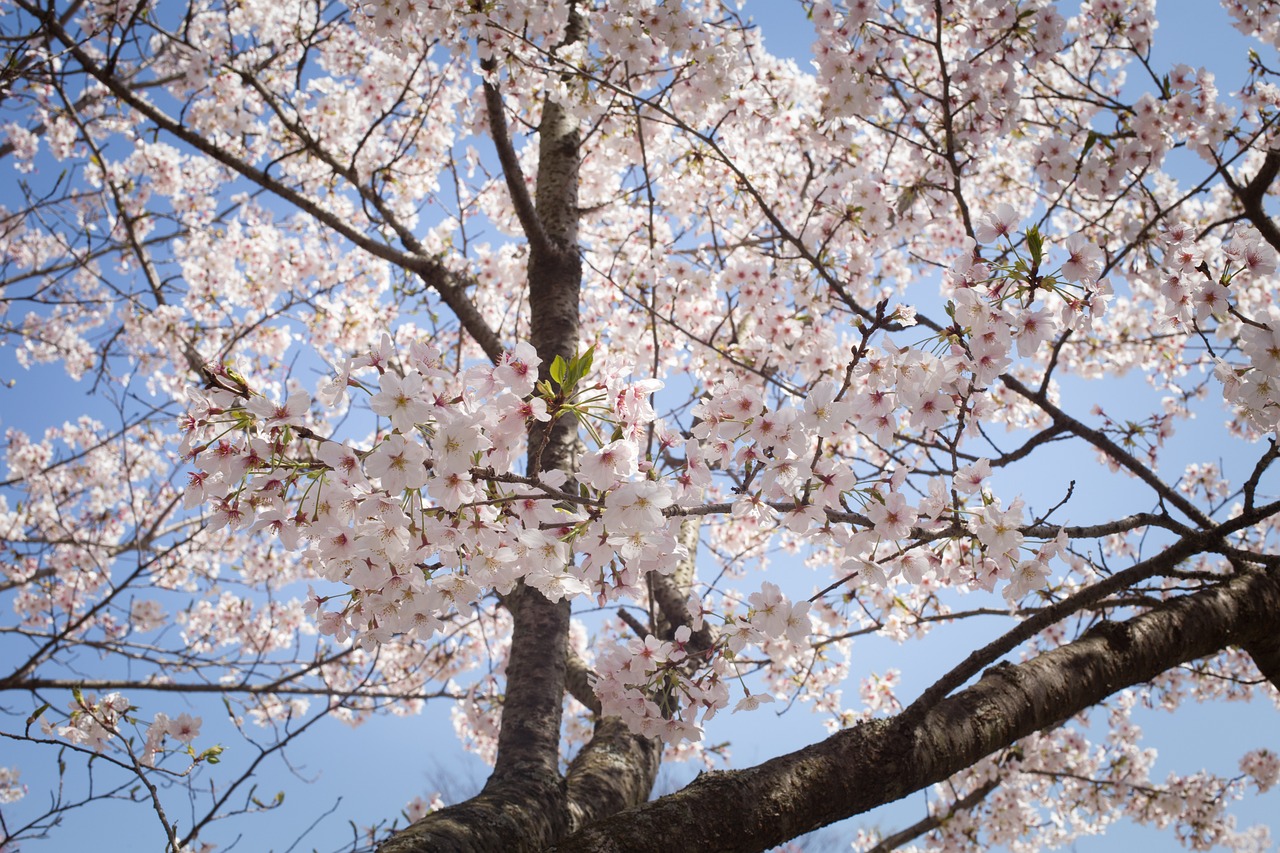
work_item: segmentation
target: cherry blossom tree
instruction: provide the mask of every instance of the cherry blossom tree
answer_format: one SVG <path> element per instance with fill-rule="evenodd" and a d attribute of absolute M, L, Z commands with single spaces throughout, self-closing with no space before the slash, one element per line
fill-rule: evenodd
<path fill-rule="evenodd" d="M 57 365 L 90 399 L 81 418 L 7 433 L 0 505 L 5 742 L 44 747 L 79 787 L 27 790 L 18 767 L 0 760 L 0 847 L 56 833 L 62 814 L 95 799 L 130 799 L 161 823 L 171 851 L 207 849 L 214 822 L 272 808 L 253 793 L 255 774 L 327 716 L 351 722 L 450 702 L 461 739 L 493 767 L 479 794 L 451 804 L 419 798 L 360 840 L 383 850 L 762 850 L 933 786 L 931 813 L 893 835 L 861 831 L 857 849 L 1060 847 L 1124 818 L 1167 829 L 1189 848 L 1258 849 L 1267 827 L 1237 828 L 1228 803 L 1280 782 L 1278 744 L 1262 731 L 1233 774 L 1155 774 L 1156 747 L 1142 740 L 1134 712 L 1225 699 L 1280 701 L 1280 572 L 1275 432 L 1280 421 L 1280 308 L 1276 304 L 1280 3 L 1224 0 L 1223 11 L 1257 48 L 1236 58 L 1245 86 L 1222 93 L 1199 56 L 1168 68 L 1154 62 L 1155 0 L 805 0 L 813 68 L 770 54 L 761 30 L 723 0 L 373 0 L 369 2 L 12 0 L 2 8 L 5 187 L 0 332 L 16 366 Z M 713 737 L 725 717 L 766 706 L 825 719 L 830 736 L 757 766 L 733 768 Z M 898 695 L 899 674 L 855 651 L 870 634 L 930 648 L 950 669 L 917 695 Z M 210 741 L 182 698 L 216 695 L 252 750 Z M 1002 627 L 975 649 L 927 646 L 941 626 L 974 619 Z M 649 799 L 662 761 L 702 761 L 709 771 L 667 797 Z M 1124 497 L 1115 504 L 1077 494 L 1077 476 Z M 1203 426 L 1217 437 L 1189 453 L 1178 437 Z"/>

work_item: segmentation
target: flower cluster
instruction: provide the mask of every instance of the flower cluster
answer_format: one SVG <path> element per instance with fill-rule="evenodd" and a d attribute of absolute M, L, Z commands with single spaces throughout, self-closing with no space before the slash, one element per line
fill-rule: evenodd
<path fill-rule="evenodd" d="M 123 723 L 137 724 L 131 713 L 136 710 L 122 694 L 115 692 L 105 695 L 101 699 L 75 691 L 73 700 L 69 704 L 69 713 L 65 724 L 60 725 L 45 719 L 40 720 L 44 734 L 55 734 L 72 744 L 101 753 L 111 745 L 122 746 L 132 752 L 132 743 L 123 744 L 116 739 L 122 737 Z M 165 750 L 166 738 L 182 743 L 186 753 L 196 759 L 217 763 L 222 747 L 211 747 L 197 757 L 191 743 L 199 736 L 202 718 L 183 713 L 172 719 L 161 711 L 146 728 L 146 735 L 136 759 L 142 766 L 153 767 Z"/>
<path fill-rule="evenodd" d="M 704 722 L 726 705 L 729 697 L 724 658 L 718 657 L 694 678 L 682 671 L 688 662 L 685 648 L 691 632 L 688 626 L 681 626 L 672 642 L 662 641 L 652 635 L 610 648 L 597 659 L 599 678 L 595 689 L 604 713 L 625 720 L 636 731 L 649 736 L 659 736 L 667 743 L 700 739 L 699 716 Z"/>
<path fill-rule="evenodd" d="M 804 649 L 813 630 L 807 601 L 791 602 L 776 584 L 764 581 L 759 591 L 749 594 L 746 612 L 727 618 L 712 646 L 690 656 L 689 645 L 693 629 L 702 629 L 701 612 L 696 600 L 689 603 L 693 622 L 677 629 L 669 643 L 651 635 L 609 648 L 598 658 L 596 690 L 604 713 L 622 718 L 637 732 L 662 738 L 666 743 L 700 740 L 703 725 L 729 704 L 729 680 L 740 675 L 736 661 L 750 644 L 759 648 L 771 658 L 786 658 L 785 648 Z M 747 694 L 733 710 L 752 710 L 774 698 L 770 693 Z"/>
<path fill-rule="evenodd" d="M 1253 227 L 1240 230 L 1222 249 L 1220 257 L 1207 256 L 1184 223 L 1172 223 L 1163 234 L 1165 274 L 1160 287 L 1170 321 L 1176 327 L 1209 328 L 1219 339 L 1235 346 L 1244 363 L 1220 357 L 1214 359 L 1214 374 L 1222 386 L 1224 399 L 1236 407 L 1258 432 L 1273 432 L 1280 423 L 1280 315 L 1266 294 L 1280 257 Z M 1222 270 L 1216 277 L 1211 271 L 1211 262 Z"/>
<path fill-rule="evenodd" d="M 23 798 L 27 792 L 27 786 L 19 784 L 18 779 L 20 774 L 18 769 L 13 767 L 0 767 L 0 803 L 12 803 Z"/>
<path fill-rule="evenodd" d="M 226 368 L 210 368 L 210 386 L 191 390 L 183 448 L 199 469 L 191 474 L 184 502 L 209 507 L 209 530 L 238 535 L 265 530 L 340 591 L 311 592 L 301 608 L 324 634 L 373 646 L 399 635 L 428 639 L 449 620 L 494 592 L 503 596 L 522 581 L 553 600 L 590 595 L 599 603 L 646 599 L 646 577 L 671 574 L 689 555 L 678 539 L 681 500 L 695 500 L 712 484 L 709 457 L 745 472 L 732 515 L 752 525 L 772 524 L 783 507 L 786 527 L 798 535 L 824 534 L 843 551 L 844 581 L 875 590 L 934 577 L 990 590 L 1003 580 L 1011 603 L 1045 584 L 1051 560 L 1064 551 L 1061 536 L 1025 558 L 1021 502 L 1006 507 L 983 489 L 991 468 L 981 461 L 955 474 L 956 493 L 976 496 L 976 506 L 965 510 L 936 479 L 925 499 L 913 505 L 902 489 L 911 468 L 865 482 L 820 451 L 824 447 L 857 447 L 859 433 L 888 436 L 904 424 L 927 435 L 951 422 L 975 384 L 994 379 L 1015 339 L 1013 313 L 970 283 L 955 289 L 956 342 L 946 357 L 915 348 L 865 348 L 843 385 L 826 379 L 815 383 L 801 404 L 769 405 L 756 388 L 729 375 L 710 389 L 693 410 L 698 422 L 684 439 L 660 434 L 665 459 L 674 460 L 665 476 L 640 451 L 637 439 L 656 416 L 647 399 L 662 383 L 626 380 L 616 368 L 592 372 L 591 353 L 549 366 L 549 380 L 538 382 L 540 360 L 528 344 L 519 344 L 494 363 L 448 372 L 434 347 L 417 341 L 399 348 L 387 336 L 370 351 L 343 359 L 313 397 L 295 388 L 273 399 L 254 392 L 245 378 Z M 728 662 L 750 643 L 781 659 L 804 647 L 812 631 L 807 602 L 792 605 L 774 583 L 749 596 L 747 615 L 727 618 L 717 642 L 689 662 L 679 640 L 663 645 L 655 638 L 616 645 L 602 656 L 596 690 L 611 712 L 670 740 L 694 739 L 699 725 L 727 702 Z M 580 452 L 576 471 L 549 470 L 520 475 L 514 470 L 553 422 L 575 417 L 596 446 Z M 347 409 L 353 390 L 383 425 L 364 446 L 316 435 L 314 407 Z M 931 551 L 898 545 L 964 519 L 962 555 L 941 561 Z M 182 615 L 192 642 L 228 622 L 203 604 Z M 1042 341 L 1055 322 L 1046 315 L 1023 322 L 1018 341 Z M 143 629 L 163 618 L 157 603 L 138 600 L 134 621 Z M 1073 263 L 1093 264 L 1088 248 L 1079 248 Z M 863 515 L 849 517 L 848 500 L 861 502 Z M 258 644 L 272 649 L 277 638 L 264 632 Z M 233 622 L 241 602 L 227 601 Z M 974 262 L 957 281 L 979 272 Z"/>
<path fill-rule="evenodd" d="M 1266 792 L 1280 782 L 1280 756 L 1275 752 L 1266 748 L 1250 751 L 1240 761 L 1241 772 L 1247 775 L 1254 783 L 1260 792 Z"/>
<path fill-rule="evenodd" d="M 201 717 L 194 717 L 187 713 L 183 713 L 171 720 L 165 713 L 157 713 L 153 721 L 148 727 L 142 753 L 139 759 L 142 764 L 150 766 L 155 764 L 157 755 L 162 753 L 166 738 L 170 738 L 190 747 L 195 738 L 199 736 L 202 722 Z"/>
<path fill-rule="evenodd" d="M 623 434 L 641 427 L 654 413 L 642 400 L 655 384 L 608 380 L 598 387 L 582 381 L 589 359 L 573 363 L 534 393 L 539 361 L 529 344 L 519 344 L 492 367 L 475 367 L 456 377 L 440 369 L 435 349 L 415 342 L 401 359 L 387 337 L 377 349 L 346 361 L 318 393 L 323 405 L 343 405 L 351 387 L 367 393 L 368 407 L 391 424 L 363 451 L 343 442 L 315 438 L 307 426 L 311 397 L 297 390 L 280 402 L 223 388 L 192 389 L 184 447 L 201 469 L 192 474 L 185 494 L 188 505 L 209 504 L 211 529 L 268 530 L 288 549 L 304 551 L 323 578 L 347 586 L 340 608 L 330 608 L 331 598 L 313 594 L 306 605 L 322 632 L 343 639 L 355 633 L 369 643 L 402 633 L 430 637 L 448 612 L 466 607 L 491 590 L 506 594 L 521 579 L 553 599 L 593 593 L 605 600 L 635 587 L 647 571 L 670 572 L 683 552 L 663 511 L 673 503 L 670 486 L 643 475 L 634 442 L 618 438 L 585 455 L 577 477 L 589 500 L 557 469 L 526 477 L 512 472 L 524 451 L 526 434 L 551 420 L 604 407 Z M 577 562 L 570 548 L 578 539 L 586 543 Z M 299 435 L 307 437 L 309 452 L 291 445 Z"/>
<path fill-rule="evenodd" d="M 132 707 L 126 697 L 113 691 L 99 700 L 91 694 L 87 696 L 77 695 L 69 705 L 70 711 L 68 722 L 55 728 L 54 724 L 42 719 L 42 724 L 47 734 L 53 732 L 73 744 L 84 746 L 99 752 L 103 751 L 110 740 L 119 735 L 119 726 Z"/>

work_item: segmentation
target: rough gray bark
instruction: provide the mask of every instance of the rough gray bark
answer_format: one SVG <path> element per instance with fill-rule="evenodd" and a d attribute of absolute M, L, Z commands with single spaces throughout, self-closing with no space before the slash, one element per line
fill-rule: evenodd
<path fill-rule="evenodd" d="M 674 850 L 721 851 L 758 851 L 812 830 L 893 801 L 942 780 L 1032 732 L 1054 726 L 1121 689 L 1144 682 L 1181 663 L 1213 654 L 1229 646 L 1255 643 L 1280 632 L 1280 576 L 1274 571 L 1251 571 L 1215 587 L 1168 602 L 1123 623 L 1104 623 L 1078 640 L 1019 665 L 1000 664 L 989 669 L 977 683 L 916 717 L 872 721 L 839 733 L 819 743 L 746 770 L 703 774 L 684 790 L 601 821 L 551 849 L 563 853 L 669 853 Z"/>
<path fill-rule="evenodd" d="M 1245 642 L 1240 645 L 1245 652 L 1249 654 L 1260 672 L 1271 684 L 1280 690 L 1280 630 L 1276 630 L 1268 635 L 1264 635 L 1252 642 Z"/>

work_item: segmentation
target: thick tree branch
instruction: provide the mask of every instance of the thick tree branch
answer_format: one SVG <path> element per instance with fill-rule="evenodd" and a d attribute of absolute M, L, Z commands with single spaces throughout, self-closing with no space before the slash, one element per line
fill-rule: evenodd
<path fill-rule="evenodd" d="M 922 693 L 903 713 L 904 717 L 921 716 L 985 668 L 1037 634 L 1065 618 L 1118 592 L 1164 571 L 1169 571 L 1196 552 L 1196 546 L 1185 538 L 1154 557 L 1136 564 L 1041 610 L 998 638 L 971 653 L 960 663 Z"/>
<path fill-rule="evenodd" d="M 945 779 L 991 753 L 1041 729 L 1054 726 L 1124 688 L 1151 680 L 1176 665 L 1214 654 L 1232 645 L 1253 643 L 1280 630 L 1280 576 L 1254 570 L 1215 587 L 1174 600 L 1123 623 L 1106 623 L 1078 640 L 1019 665 L 994 666 L 977 683 L 913 721 L 904 717 L 863 723 L 818 743 L 747 770 L 703 774 L 684 790 L 606 819 L 553 848 L 561 853 L 665 853 L 675 837 L 683 848 L 710 851 L 756 851 L 882 805 Z"/>
<path fill-rule="evenodd" d="M 692 619 L 687 607 L 695 574 L 701 517 L 691 516 L 680 520 L 679 541 L 686 549 L 687 555 L 670 575 L 653 574 L 649 576 L 650 591 L 658 610 L 660 639 L 671 641 L 677 629 L 685 625 L 692 629 Z M 697 658 L 713 646 L 712 629 L 705 622 L 698 630 L 692 632 L 685 649 L 690 658 Z"/>
<path fill-rule="evenodd" d="M 1035 635 L 1061 620 L 1151 577 L 1172 572 L 1181 562 L 1198 553 L 1216 550 L 1227 550 L 1220 544 L 1226 536 L 1266 519 L 1280 509 L 1280 502 L 1274 502 L 1245 515 L 1241 515 L 1208 531 L 1187 533 L 1163 551 L 1148 559 L 1141 561 L 1041 610 L 995 640 L 970 654 L 964 661 L 937 681 L 904 711 L 904 716 L 916 716 L 924 713 L 987 666 Z"/>
<path fill-rule="evenodd" d="M 1261 636 L 1255 640 L 1242 643 L 1241 648 L 1248 653 L 1261 673 L 1276 689 L 1280 691 L 1280 629 L 1268 635 Z"/>
<path fill-rule="evenodd" d="M 1264 200 L 1268 190 L 1280 171 L 1280 151 L 1268 150 L 1259 170 L 1245 186 L 1241 187 L 1231 176 L 1227 169 L 1222 169 L 1221 174 L 1241 205 L 1247 219 L 1257 229 L 1265 241 L 1275 249 L 1280 251 L 1280 229 L 1266 212 L 1264 206 Z"/>
<path fill-rule="evenodd" d="M 493 75 L 493 80 L 486 78 L 483 83 L 483 87 L 490 131 L 517 218 L 531 246 L 543 252 L 551 252 L 552 246 L 546 233 L 542 226 L 511 138 L 501 94 L 497 84 L 495 65 L 491 60 L 481 64 L 486 74 Z"/>
<path fill-rule="evenodd" d="M 601 711 L 601 706 L 592 685 L 595 675 L 581 658 L 571 650 L 566 651 L 566 691 L 576 700 L 585 706 L 594 714 L 599 715 Z"/>
<path fill-rule="evenodd" d="M 570 832 L 575 832 L 600 819 L 646 802 L 660 766 L 662 746 L 658 738 L 647 738 L 634 733 L 617 717 L 607 717 L 598 720 L 592 738 L 570 765 L 567 776 Z"/>

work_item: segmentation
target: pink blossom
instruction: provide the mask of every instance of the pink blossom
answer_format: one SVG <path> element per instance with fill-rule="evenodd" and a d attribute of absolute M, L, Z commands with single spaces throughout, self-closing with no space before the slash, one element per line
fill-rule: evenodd
<path fill-rule="evenodd" d="M 169 721 L 167 728 L 167 733 L 176 739 L 186 744 L 190 744 L 199 734 L 202 721 L 200 717 L 193 717 L 189 714 L 183 713 Z"/>
<path fill-rule="evenodd" d="M 733 709 L 733 713 L 756 710 L 761 704 L 773 702 L 775 698 L 771 695 L 762 693 L 748 694 L 736 704 Z"/>
<path fill-rule="evenodd" d="M 1010 239 L 1016 226 L 1021 218 L 1012 205 L 1003 202 L 998 204 L 994 211 L 986 213 L 979 217 L 974 224 L 976 240 L 980 243 L 991 243 L 1000 238 Z"/>
<path fill-rule="evenodd" d="M 672 505 L 673 501 L 670 490 L 667 486 L 653 480 L 643 480 L 624 483 L 606 496 L 604 520 L 609 527 L 620 531 L 655 529 L 663 524 L 662 510 Z"/>
<path fill-rule="evenodd" d="M 1068 253 L 1068 259 L 1062 266 L 1062 275 L 1067 281 L 1093 283 L 1101 273 L 1102 251 L 1080 233 L 1074 233 L 1067 238 L 1065 247 Z"/>
<path fill-rule="evenodd" d="M 410 433 L 416 424 L 426 422 L 433 411 L 424 396 L 423 379 L 421 375 L 415 372 L 400 376 L 392 372 L 385 372 L 379 378 L 379 392 L 371 397 L 369 405 L 374 412 L 390 419 L 393 428 L 403 433 Z"/>
<path fill-rule="evenodd" d="M 621 439 L 607 444 L 598 450 L 585 453 L 579 460 L 580 469 L 576 477 L 596 490 L 605 490 L 621 479 L 625 480 L 638 472 L 637 461 L 638 451 L 633 441 Z"/>
<path fill-rule="evenodd" d="M 972 494 L 982 489 L 991 474 L 990 462 L 986 459 L 980 459 L 976 462 L 962 467 L 956 474 L 953 480 L 955 489 L 963 494 Z"/>
<path fill-rule="evenodd" d="M 262 419 L 264 425 L 269 427 L 283 425 L 301 425 L 311 405 L 310 395 L 303 391 L 292 392 L 283 404 L 260 397 L 254 397 L 248 404 L 247 409 Z"/>
<path fill-rule="evenodd" d="M 416 489 L 426 484 L 429 478 L 427 466 L 427 451 L 425 447 L 411 439 L 399 434 L 393 434 L 384 439 L 370 454 L 365 462 L 365 469 L 369 476 L 378 479 L 382 487 L 393 494 L 397 494 L 407 489 Z"/>
<path fill-rule="evenodd" d="M 874 526 L 875 532 L 883 538 L 893 540 L 905 538 L 909 535 L 915 520 L 915 514 L 907 503 L 905 497 L 896 491 L 883 496 L 874 495 L 867 502 L 865 511 Z"/>
<path fill-rule="evenodd" d="M 531 344 L 521 341 L 513 350 L 503 354 L 502 358 L 493 371 L 493 378 L 520 398 L 527 395 L 532 391 L 537 378 L 537 370 L 541 361 Z"/>

